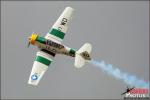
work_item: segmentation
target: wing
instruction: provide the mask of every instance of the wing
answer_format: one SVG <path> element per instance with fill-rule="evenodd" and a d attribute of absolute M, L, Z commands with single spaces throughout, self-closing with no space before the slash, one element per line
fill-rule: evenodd
<path fill-rule="evenodd" d="M 57 20 L 54 24 L 50 30 L 46 35 L 45 38 L 48 39 L 52 40 L 58 43 L 61 43 L 64 38 L 66 31 L 67 33 L 69 23 L 72 17 L 74 9 L 70 7 L 66 7 L 65 9 Z"/>
<path fill-rule="evenodd" d="M 48 51 L 42 50 L 38 52 L 37 52 L 35 61 L 34 62 L 31 72 L 28 82 L 28 84 L 34 85 L 38 85 L 39 82 L 44 74 L 48 68 L 49 66 L 52 62 L 54 58 L 55 54 L 50 54 Z"/>

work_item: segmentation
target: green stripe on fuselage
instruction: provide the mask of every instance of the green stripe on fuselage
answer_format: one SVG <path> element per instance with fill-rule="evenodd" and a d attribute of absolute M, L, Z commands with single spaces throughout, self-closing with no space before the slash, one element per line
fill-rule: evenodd
<path fill-rule="evenodd" d="M 41 43 L 46 44 L 46 39 L 43 37 L 38 36 L 36 39 L 36 41 L 40 42 Z"/>
<path fill-rule="evenodd" d="M 75 51 L 76 52 L 74 49 L 70 49 L 69 53 L 75 55 Z"/>
<path fill-rule="evenodd" d="M 53 28 L 53 30 L 52 28 L 49 32 L 49 34 L 51 34 L 61 39 L 64 39 L 65 33 L 62 32 L 58 30 Z"/>
<path fill-rule="evenodd" d="M 35 61 L 37 61 L 41 63 L 47 65 L 45 66 L 49 66 L 52 61 L 51 61 L 48 59 L 41 56 L 37 56 Z"/>

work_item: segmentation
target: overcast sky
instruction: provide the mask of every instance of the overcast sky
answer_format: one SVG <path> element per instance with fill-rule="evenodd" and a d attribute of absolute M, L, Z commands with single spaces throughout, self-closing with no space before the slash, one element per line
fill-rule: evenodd
<path fill-rule="evenodd" d="M 75 99 L 80 98 L 88 99 L 86 98 L 105 99 L 109 99 L 124 98 L 120 94 L 125 91 L 127 85 L 121 81 L 117 80 L 103 72 L 99 69 L 95 67 L 88 63 L 81 69 L 76 69 L 74 66 L 74 58 L 69 57 L 61 55 L 56 55 L 55 59 L 41 80 L 38 86 L 34 87 L 27 84 L 27 83 L 36 53 L 39 50 L 34 46 L 30 46 L 30 48 L 27 48 L 28 38 L 32 32 L 37 32 L 41 36 L 45 36 L 45 35 L 57 19 L 66 6 L 70 6 L 75 9 L 74 15 L 70 25 L 68 31 L 65 36 L 63 43 L 64 44 L 77 50 L 86 42 L 91 43 L 93 47 L 92 54 L 92 58 L 99 60 L 104 60 L 108 63 L 112 64 L 116 66 L 122 70 L 135 75 L 138 77 L 147 81 L 149 80 L 149 5 L 148 1 L 72 1 L 74 2 L 66 1 L 1 1 L 1 70 L 1 93 L 2 98 L 9 99 L 11 98 L 16 99 L 47 99 L 62 98 L 64 99 L 71 98 Z"/>

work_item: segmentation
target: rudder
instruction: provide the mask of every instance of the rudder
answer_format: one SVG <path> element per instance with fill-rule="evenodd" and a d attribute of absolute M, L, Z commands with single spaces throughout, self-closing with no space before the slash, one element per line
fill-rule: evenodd
<path fill-rule="evenodd" d="M 84 66 L 86 60 L 91 60 L 90 54 L 92 49 L 92 45 L 88 43 L 86 43 L 76 52 L 75 57 L 75 63 L 74 64 L 76 68 L 80 68 Z"/>

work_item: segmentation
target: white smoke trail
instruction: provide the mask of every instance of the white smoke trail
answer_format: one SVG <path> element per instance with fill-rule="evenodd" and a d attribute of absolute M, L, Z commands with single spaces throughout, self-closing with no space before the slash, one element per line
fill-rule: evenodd
<path fill-rule="evenodd" d="M 121 71 L 120 69 L 114 67 L 110 64 L 107 64 L 103 61 L 101 61 L 91 60 L 90 63 L 98 67 L 99 68 L 100 68 L 105 72 L 106 72 L 110 75 L 116 78 L 117 79 L 124 81 L 125 83 L 131 86 L 133 86 L 141 88 L 149 88 L 149 82 L 145 82 L 144 80 L 139 79 L 135 76 L 134 75 L 130 75 L 129 73 Z"/>

